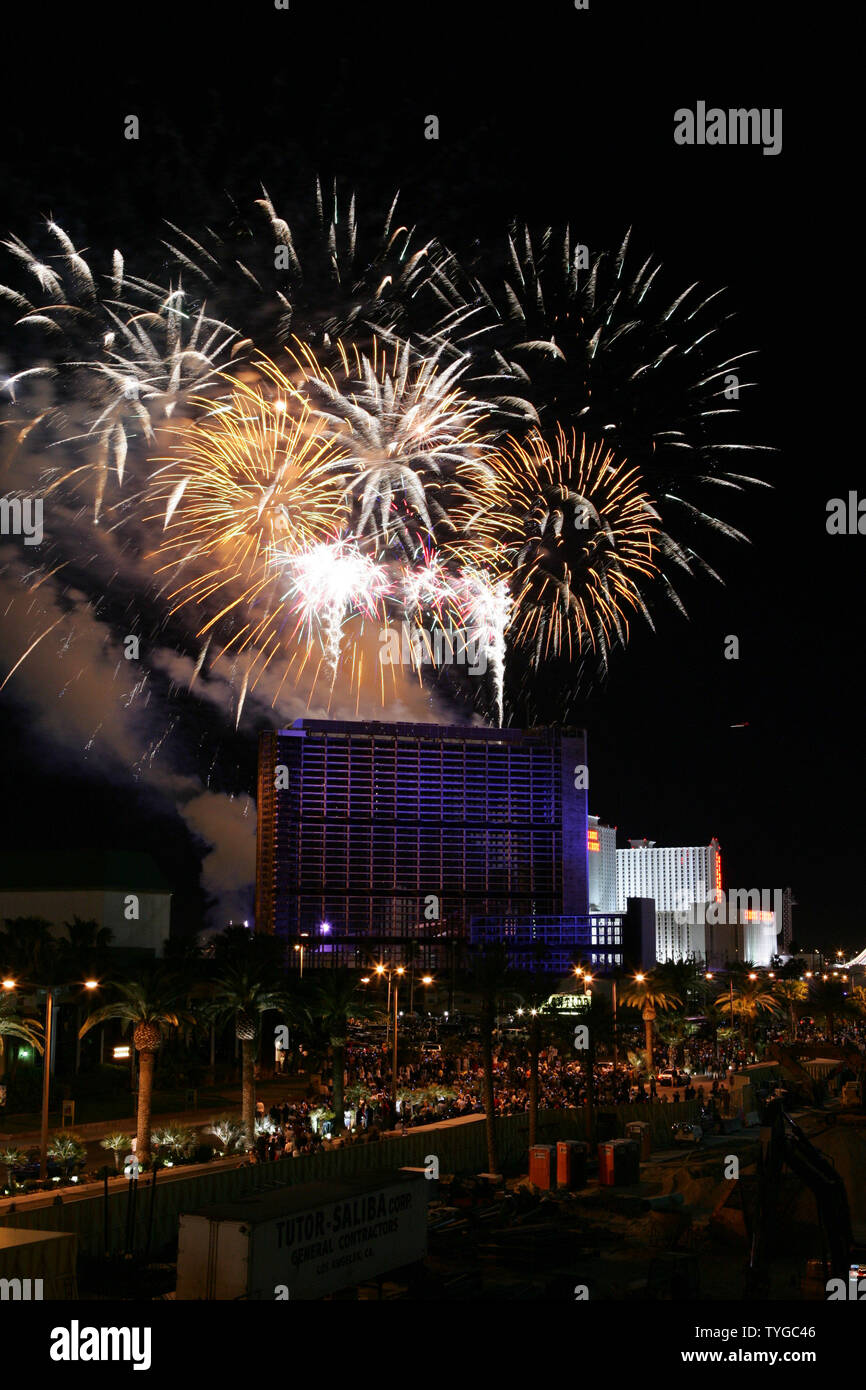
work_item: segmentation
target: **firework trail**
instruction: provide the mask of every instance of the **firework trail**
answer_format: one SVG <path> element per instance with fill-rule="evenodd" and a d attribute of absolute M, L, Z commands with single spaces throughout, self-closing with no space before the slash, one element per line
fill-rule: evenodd
<path fill-rule="evenodd" d="M 467 570 L 461 572 L 458 590 L 458 601 L 465 625 L 467 642 L 484 654 L 487 664 L 492 672 L 497 723 L 501 727 L 504 721 L 504 691 L 506 660 L 506 634 L 512 615 L 513 603 L 507 578 L 491 576 L 488 572 Z"/>
<path fill-rule="evenodd" d="M 351 537 L 340 537 L 330 543 L 322 543 L 296 552 L 278 551 L 276 557 L 282 578 L 289 581 L 289 587 L 281 597 L 299 617 L 301 628 L 312 637 L 320 626 L 333 685 L 339 670 L 344 622 L 350 613 L 370 617 L 382 616 L 383 603 L 389 592 L 389 580 L 386 571 L 371 557 L 363 553 Z"/>

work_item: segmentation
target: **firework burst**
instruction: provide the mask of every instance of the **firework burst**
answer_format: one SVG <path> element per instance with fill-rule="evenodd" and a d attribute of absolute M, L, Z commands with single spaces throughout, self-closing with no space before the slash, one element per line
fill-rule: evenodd
<path fill-rule="evenodd" d="M 587 446 L 586 440 L 558 428 L 551 446 L 536 432 L 523 444 L 512 442 L 502 451 L 503 467 L 510 484 L 510 506 L 503 545 L 508 556 L 513 612 L 509 635 L 513 644 L 527 647 L 535 669 L 552 656 L 585 656 L 589 649 L 604 667 L 611 644 L 627 640 L 629 611 L 647 612 L 642 592 L 657 574 L 658 517 L 636 471 L 602 445 Z"/>
<path fill-rule="evenodd" d="M 366 626 L 406 621 L 435 653 L 455 642 L 482 652 L 492 679 L 473 683 L 472 698 L 501 722 L 545 684 L 541 668 L 553 664 L 562 691 L 605 668 L 610 650 L 628 639 L 631 614 L 646 615 L 656 584 L 680 603 L 665 565 L 717 574 L 696 550 L 708 532 L 744 540 L 707 499 L 759 481 L 729 468 L 744 445 L 734 436 L 747 353 L 728 354 L 719 294 L 664 292 L 660 267 L 650 259 L 632 269 L 628 244 L 590 257 L 570 236 L 512 227 L 498 274 L 465 272 L 447 250 L 398 222 L 395 203 L 372 236 L 360 226 L 353 198 L 317 187 L 314 205 L 283 217 L 267 193 L 226 228 L 195 239 L 175 227 L 169 247 L 179 271 L 168 286 L 130 275 L 118 251 L 105 273 L 52 221 L 44 254 L 14 237 L 4 244 L 24 278 L 22 288 L 0 287 L 22 350 L 2 385 L 27 469 L 38 458 L 40 494 L 72 492 L 72 507 L 58 506 L 50 545 L 85 587 L 97 547 L 89 520 L 101 521 L 102 551 L 141 583 L 142 557 L 155 558 L 156 592 L 141 593 L 157 630 L 199 639 L 193 678 L 225 652 L 244 673 L 239 706 L 265 670 L 297 675 L 317 658 L 333 692 L 341 669 L 360 687 Z M 82 483 L 93 492 L 88 515 L 76 496 Z M 171 456 L 154 458 L 166 435 Z"/>
<path fill-rule="evenodd" d="M 360 225 L 354 192 L 342 192 L 335 180 L 327 191 L 317 179 L 313 202 L 296 205 L 289 219 L 282 216 L 266 189 L 247 213 L 235 206 L 225 228 L 208 230 L 199 240 L 169 223 L 173 240 L 164 242 L 182 272 L 235 323 L 239 323 L 263 351 L 273 352 L 293 335 L 321 349 L 343 335 L 370 337 L 373 328 L 395 329 L 405 325 L 411 304 L 429 273 L 428 259 L 433 243 L 418 239 L 415 229 L 399 222 L 396 195 L 380 226 L 372 231 Z"/>
<path fill-rule="evenodd" d="M 284 381 L 282 392 L 258 378 L 252 382 L 226 375 L 227 397 L 197 400 L 199 419 L 175 427 L 173 457 L 161 463 L 150 483 L 149 498 L 157 508 L 150 521 L 162 520 L 163 534 L 158 553 L 159 569 L 184 582 L 167 588 L 172 610 L 192 606 L 204 617 L 197 634 L 203 637 L 218 628 L 225 633 L 222 650 L 256 648 L 258 674 L 284 649 L 286 614 L 279 600 L 279 578 L 288 555 L 314 554 L 344 516 L 345 456 L 304 401 Z"/>
<path fill-rule="evenodd" d="M 487 410 L 484 404 L 460 390 L 465 359 L 443 365 L 441 352 L 421 359 L 408 343 L 395 342 L 389 349 L 374 343 L 370 357 L 340 341 L 335 345 L 339 366 L 333 372 L 323 367 L 308 345 L 297 344 L 292 356 L 300 375 L 300 389 L 315 401 L 322 419 L 346 450 L 352 474 L 350 497 L 353 533 L 371 537 L 382 550 L 418 560 L 424 546 L 437 545 L 482 529 L 496 497 L 497 473 L 490 461 L 494 446 L 483 428 Z"/>
<path fill-rule="evenodd" d="M 660 512 L 663 552 L 684 570 L 700 569 L 719 577 L 695 550 L 692 541 L 708 530 L 742 541 L 744 534 L 720 518 L 708 498 L 719 489 L 739 491 L 762 480 L 730 470 L 731 459 L 764 447 L 739 442 L 735 432 L 741 395 L 755 384 L 742 378 L 752 352 L 727 353 L 723 345 L 731 313 L 720 312 L 721 291 L 703 294 L 695 283 L 674 296 L 664 290 L 661 266 L 651 258 L 630 269 L 628 234 L 618 249 L 590 256 L 567 229 L 557 236 L 551 228 L 535 240 L 526 225 L 513 225 L 508 236 L 501 282 L 464 274 L 454 258 L 437 258 L 431 267 L 438 302 L 446 308 L 432 340 L 449 342 L 455 354 L 471 353 L 473 364 L 467 376 L 472 390 L 491 399 L 491 407 L 502 420 L 532 421 L 546 429 L 554 423 L 575 427 L 596 444 L 606 443 L 637 467 Z"/>
<path fill-rule="evenodd" d="M 47 223 L 53 250 L 41 258 L 17 237 L 2 243 L 27 276 L 27 293 L 0 285 L 0 297 L 18 316 L 15 321 L 19 339 L 26 334 L 26 361 L 38 361 L 4 379 L 3 392 L 25 419 L 16 439 L 81 446 L 86 462 L 73 470 L 60 466 L 46 470 L 49 487 L 85 481 L 93 487 L 94 519 L 99 519 L 109 473 L 122 485 L 131 441 L 137 435 L 152 444 L 156 425 L 166 420 L 195 393 L 203 391 L 242 346 L 236 330 L 206 316 L 204 306 L 190 313 L 182 287 L 164 288 L 127 275 L 122 254 L 115 250 L 110 273 L 97 274 L 60 225 Z"/>

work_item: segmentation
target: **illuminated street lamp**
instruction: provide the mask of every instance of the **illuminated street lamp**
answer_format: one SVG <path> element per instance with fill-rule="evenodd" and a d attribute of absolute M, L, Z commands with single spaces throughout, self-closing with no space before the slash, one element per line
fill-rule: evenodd
<path fill-rule="evenodd" d="M 40 1148 L 40 1180 L 47 1181 L 49 1103 L 53 1022 L 55 1007 L 54 995 L 61 987 L 51 986 L 46 989 L 46 1010 L 44 1030 L 43 1076 Z M 98 988 L 98 981 L 90 979 L 84 982 L 84 988 L 91 991 Z"/>
<path fill-rule="evenodd" d="M 394 984 L 394 1017 L 393 1040 L 392 1083 L 393 1098 L 396 1106 L 397 1092 L 397 1059 L 398 1037 L 398 1002 L 400 978 L 405 974 L 405 968 L 399 965 L 394 972 L 396 978 Z"/>
<path fill-rule="evenodd" d="M 303 975 L 305 944 L 303 941 L 299 944 L 297 942 L 294 946 L 294 951 L 299 952 L 300 960 L 299 962 L 300 966 L 300 979 Z M 309 933 L 302 933 L 302 936 L 307 936 Z"/>

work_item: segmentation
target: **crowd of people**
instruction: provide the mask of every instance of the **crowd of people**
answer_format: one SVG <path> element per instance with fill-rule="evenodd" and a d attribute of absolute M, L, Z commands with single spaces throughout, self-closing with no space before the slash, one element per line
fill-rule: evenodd
<path fill-rule="evenodd" d="M 420 1047 L 418 1060 L 398 1068 L 396 1098 L 392 1092 L 389 1047 L 366 1042 L 347 1047 L 342 1128 L 336 1121 L 332 1083 L 308 1079 L 306 1099 L 286 1101 L 258 1115 L 256 1153 L 259 1161 L 309 1154 L 350 1144 L 377 1142 L 387 1132 L 483 1113 L 483 1073 L 480 1046 L 468 1042 L 450 1050 Z M 671 1066 L 668 1051 L 660 1049 L 654 1058 L 654 1076 L 628 1063 L 599 1060 L 591 1066 L 591 1091 L 586 1060 L 551 1046 L 541 1049 L 538 1062 L 538 1106 L 547 1110 L 593 1106 L 665 1104 L 698 1099 L 720 1115 L 731 1114 L 731 1075 L 760 1059 L 754 1047 L 728 1041 L 716 1046 L 705 1038 L 693 1038 L 678 1046 L 678 1066 Z M 493 1048 L 495 1109 L 503 1117 L 527 1111 L 530 1104 L 530 1061 L 527 1050 L 502 1043 Z M 798 1041 L 833 1043 L 866 1054 L 866 1022 L 845 1019 L 835 1024 L 832 1036 L 813 1019 L 800 1020 L 797 1030 Z M 767 1038 L 788 1041 L 788 1032 L 782 1021 L 766 1030 Z M 286 1066 L 286 1073 L 298 1074 L 296 1067 Z"/>
<path fill-rule="evenodd" d="M 309 1154 L 350 1144 L 378 1142 L 385 1133 L 483 1113 L 483 1073 L 480 1047 L 444 1052 L 421 1051 L 420 1060 L 398 1067 L 396 1097 L 392 1094 L 388 1048 L 366 1044 L 347 1047 L 342 1127 L 336 1121 L 332 1083 L 310 1079 L 305 1099 L 274 1105 L 267 1114 L 260 1102 L 256 1151 L 259 1161 Z M 683 1068 L 668 1075 L 666 1085 L 629 1064 L 598 1061 L 592 1067 L 592 1104 L 599 1107 L 702 1100 L 723 1115 L 730 1113 L 729 1073 L 750 1061 L 749 1053 L 740 1049 L 719 1057 L 712 1049 L 686 1049 Z M 538 1108 L 549 1110 L 583 1107 L 588 1103 L 588 1069 L 584 1059 L 551 1046 L 540 1050 L 538 1065 Z M 502 1044 L 494 1047 L 494 1099 L 497 1115 L 505 1116 L 527 1111 L 530 1104 L 530 1061 L 527 1053 Z M 706 1089 L 696 1087 L 689 1071 L 706 1079 Z M 659 1055 L 656 1070 L 666 1067 L 666 1059 Z"/>

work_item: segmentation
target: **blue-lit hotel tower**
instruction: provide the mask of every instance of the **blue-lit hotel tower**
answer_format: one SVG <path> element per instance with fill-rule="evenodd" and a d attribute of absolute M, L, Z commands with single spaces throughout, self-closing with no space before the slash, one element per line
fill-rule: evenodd
<path fill-rule="evenodd" d="M 520 958 L 539 941 L 554 947 L 548 967 L 557 970 L 578 945 L 607 944 L 605 927 L 592 926 L 588 915 L 586 740 L 584 730 L 528 730 L 300 719 L 287 729 L 261 734 L 259 755 L 256 929 L 303 946 L 309 967 L 337 964 L 363 966 L 387 953 L 391 961 L 408 958 L 411 942 L 418 967 L 439 967 L 448 948 L 474 941 L 505 940 Z M 608 918 L 618 937 L 624 913 Z"/>

